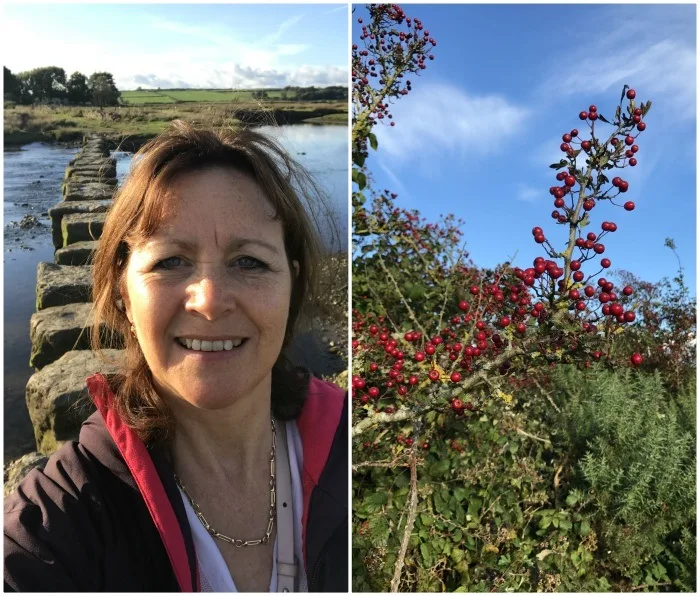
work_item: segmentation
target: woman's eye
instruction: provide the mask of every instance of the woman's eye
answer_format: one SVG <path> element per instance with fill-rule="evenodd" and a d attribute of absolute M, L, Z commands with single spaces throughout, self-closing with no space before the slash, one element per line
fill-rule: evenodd
<path fill-rule="evenodd" d="M 171 270 L 181 265 L 184 261 L 179 257 L 174 256 L 161 260 L 155 266 L 156 270 L 157 269 Z"/>
<path fill-rule="evenodd" d="M 248 270 L 260 270 L 267 269 L 267 265 L 263 262 L 256 258 L 247 256 L 236 258 L 235 265 L 243 269 Z"/>

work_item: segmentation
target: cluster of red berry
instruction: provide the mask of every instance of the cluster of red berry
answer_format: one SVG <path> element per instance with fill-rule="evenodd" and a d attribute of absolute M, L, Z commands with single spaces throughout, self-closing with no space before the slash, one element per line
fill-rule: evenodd
<path fill-rule="evenodd" d="M 406 95 L 411 91 L 411 80 L 403 80 L 406 73 L 417 73 L 426 68 L 425 61 L 435 59 L 430 50 L 438 44 L 423 27 L 421 21 L 407 16 L 399 5 L 369 5 L 370 23 L 365 25 L 362 18 L 357 18 L 362 27 L 359 39 L 363 45 L 352 44 L 352 77 L 354 98 L 361 107 L 369 110 L 369 117 L 372 125 L 385 118 L 392 120 L 388 99 Z M 372 89 L 370 82 L 372 78 L 378 79 L 378 85 L 383 88 L 378 92 Z M 389 122 L 394 127 L 394 121 Z M 405 27 L 400 31 L 399 26 Z"/>

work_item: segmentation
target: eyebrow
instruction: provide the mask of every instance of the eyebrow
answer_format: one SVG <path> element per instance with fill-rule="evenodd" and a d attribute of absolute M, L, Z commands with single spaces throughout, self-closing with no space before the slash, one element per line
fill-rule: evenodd
<path fill-rule="evenodd" d="M 237 250 L 249 245 L 256 245 L 264 248 L 278 255 L 279 251 L 275 246 L 263 240 L 248 238 L 241 238 L 230 241 L 226 248 L 226 252 Z M 185 250 L 193 252 L 196 250 L 196 245 L 188 241 L 179 239 L 168 239 L 160 241 L 155 240 L 155 243 L 160 244 L 173 244 Z"/>

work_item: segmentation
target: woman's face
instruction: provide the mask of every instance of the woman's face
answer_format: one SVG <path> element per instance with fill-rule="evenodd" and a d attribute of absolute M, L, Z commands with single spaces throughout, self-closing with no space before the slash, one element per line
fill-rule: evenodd
<path fill-rule="evenodd" d="M 273 210 L 257 183 L 245 174 L 221 166 L 179 175 L 169 189 L 169 204 L 173 206 L 172 214 L 145 244 L 132 248 L 125 279 L 125 306 L 159 394 L 166 399 L 182 399 L 199 408 L 219 409 L 246 397 L 259 399 L 269 395 L 271 370 L 281 350 L 289 311 L 292 277 L 285 250 L 282 223 L 273 219 Z"/>

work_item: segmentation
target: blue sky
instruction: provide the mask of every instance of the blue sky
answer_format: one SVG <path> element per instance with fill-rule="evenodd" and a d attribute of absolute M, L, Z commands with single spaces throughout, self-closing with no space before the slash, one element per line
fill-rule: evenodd
<path fill-rule="evenodd" d="M 471 257 L 478 266 L 490 267 L 515 257 L 514 264 L 526 268 L 542 252 L 532 239 L 531 228 L 539 224 L 556 247 L 563 248 L 568 228 L 555 225 L 550 215 L 554 207 L 548 187 L 558 184 L 549 165 L 561 160 L 561 135 L 573 129 L 588 130 L 577 114 L 593 103 L 611 121 L 624 83 L 636 88 L 638 101 L 653 100 L 646 131 L 639 137 L 638 166 L 618 171 L 630 186 L 625 199 L 637 203 L 632 213 L 603 202 L 592 211 L 594 225 L 586 229 L 599 231 L 603 220 L 616 222 L 619 230 L 605 237 L 606 253 L 614 269 L 626 269 L 651 282 L 676 273 L 677 259 L 663 244 L 666 237 L 674 238 L 692 295 L 696 292 L 696 11 L 695 5 L 404 5 L 407 16 L 418 17 L 437 43 L 435 58 L 419 76 L 410 75 L 414 90 L 392 106 L 396 127 L 376 126 L 380 149 L 367 160 L 378 189 L 388 188 L 398 193 L 400 206 L 417 209 L 432 222 L 441 214 L 453 213 L 464 220 L 463 233 Z M 360 44 L 357 17 L 368 18 L 364 7 L 357 7 L 353 16 L 353 41 Z M 597 122 L 598 136 L 612 128 Z"/>
<path fill-rule="evenodd" d="M 68 75 L 77 70 L 88 76 L 96 71 L 112 71 L 119 89 L 184 87 L 241 88 L 346 84 L 348 73 L 348 5 L 328 4 L 305 5 L 167 4 L 3 4 L 2 35 L 5 48 L 4 65 L 14 72 L 52 65 L 63 67 Z"/>

